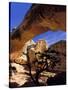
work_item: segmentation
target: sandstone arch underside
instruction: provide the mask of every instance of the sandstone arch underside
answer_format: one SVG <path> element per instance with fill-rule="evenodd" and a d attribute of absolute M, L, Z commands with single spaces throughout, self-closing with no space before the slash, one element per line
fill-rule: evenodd
<path fill-rule="evenodd" d="M 16 30 L 11 33 L 10 38 L 10 53 L 19 52 L 20 52 L 22 48 L 27 41 L 31 39 L 37 35 L 38 35 L 49 30 L 51 30 L 55 31 L 60 29 L 61 30 L 66 32 L 66 6 L 54 5 L 37 4 L 33 4 L 27 13 L 23 22 L 18 26 Z"/>

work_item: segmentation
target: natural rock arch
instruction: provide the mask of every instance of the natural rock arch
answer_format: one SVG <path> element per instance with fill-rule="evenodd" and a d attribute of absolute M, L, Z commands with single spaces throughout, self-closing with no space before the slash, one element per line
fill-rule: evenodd
<path fill-rule="evenodd" d="M 66 6 L 60 5 L 52 5 L 38 4 L 33 4 L 32 6 L 27 13 L 24 20 L 17 28 L 17 29 L 12 32 L 10 36 L 10 53 L 15 53 L 20 54 L 22 48 L 27 41 L 31 39 L 37 35 L 38 35 L 49 30 L 53 30 L 54 31 L 60 29 L 64 31 L 66 31 Z"/>

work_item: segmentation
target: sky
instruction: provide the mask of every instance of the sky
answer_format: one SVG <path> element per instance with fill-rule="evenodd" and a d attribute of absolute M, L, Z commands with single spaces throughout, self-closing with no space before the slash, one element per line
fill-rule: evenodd
<path fill-rule="evenodd" d="M 13 2 L 12 4 L 11 2 L 10 13 L 10 31 L 12 31 L 12 29 L 19 26 L 22 21 L 23 21 L 25 16 L 27 12 L 31 6 L 33 4 L 29 3 L 21 3 Z M 53 31 L 49 31 L 41 34 L 33 38 L 33 41 L 36 42 L 40 39 L 43 39 L 47 41 L 48 46 L 49 46 L 61 40 L 66 40 L 66 32 L 59 30 L 58 30 L 54 32 Z"/>
<path fill-rule="evenodd" d="M 33 38 L 33 41 L 36 42 L 41 39 L 45 40 L 47 42 L 48 46 L 52 45 L 56 43 L 61 40 L 66 40 L 66 32 L 60 30 L 54 31 L 50 31 L 49 29 L 49 31 L 41 34 Z"/>
<path fill-rule="evenodd" d="M 29 3 L 21 3 L 11 2 L 10 5 L 10 31 L 12 31 L 12 29 L 18 27 L 22 21 L 23 21 L 25 16 L 27 12 L 31 6 L 33 4 Z"/>

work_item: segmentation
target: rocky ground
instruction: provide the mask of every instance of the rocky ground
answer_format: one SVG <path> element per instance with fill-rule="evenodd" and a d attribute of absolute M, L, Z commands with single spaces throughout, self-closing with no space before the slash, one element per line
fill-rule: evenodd
<path fill-rule="evenodd" d="M 66 62 L 65 58 L 66 60 L 65 56 L 66 58 L 65 53 L 65 43 L 67 42 L 63 41 L 61 41 L 53 45 L 48 49 L 50 50 L 54 50 L 54 48 L 57 52 L 57 49 L 60 53 L 60 57 L 61 59 L 59 63 L 57 64 L 56 65 L 53 70 L 51 68 L 51 71 L 46 71 L 46 70 L 41 73 L 39 78 L 40 86 L 43 85 L 41 86 L 46 85 L 44 86 L 49 85 L 59 85 L 67 83 L 66 82 Z M 10 75 L 9 82 L 9 86 L 12 87 L 23 87 L 27 86 L 25 87 L 30 86 L 36 86 L 33 82 L 30 77 L 27 73 L 29 73 L 29 70 L 27 65 L 25 64 L 21 64 L 19 63 L 21 62 L 17 63 L 13 61 L 11 63 L 10 61 L 9 75 Z M 33 76 L 37 73 L 36 72 L 34 67 L 31 71 L 31 72 Z M 62 50 L 59 49 L 61 46 L 63 49 L 63 53 Z M 41 49 L 42 48 L 38 49 L 41 50 Z M 32 58 L 32 53 L 31 56 Z"/>

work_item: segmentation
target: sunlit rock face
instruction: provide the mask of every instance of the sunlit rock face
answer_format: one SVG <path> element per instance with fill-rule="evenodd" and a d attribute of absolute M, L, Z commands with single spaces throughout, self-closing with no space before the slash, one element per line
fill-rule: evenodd
<path fill-rule="evenodd" d="M 42 53 L 47 50 L 48 50 L 48 46 L 45 40 L 40 40 L 36 43 L 35 52 L 39 52 Z"/>
<path fill-rule="evenodd" d="M 21 52 L 21 56 L 18 57 L 17 60 L 20 61 L 21 64 L 26 64 L 27 62 L 27 48 L 30 46 L 35 46 L 35 44 L 33 40 L 29 40 L 29 41 L 25 43 L 24 47 L 23 47 Z M 29 55 L 33 55 L 28 57 L 31 57 L 30 61 L 31 60 L 33 59 L 34 56 L 35 58 L 34 54 L 34 50 L 33 49 L 35 48 L 31 48 L 29 52 Z"/>
<path fill-rule="evenodd" d="M 11 71 L 12 76 L 11 74 L 9 82 L 12 83 L 17 83 L 19 87 L 20 86 L 24 84 L 29 80 L 26 79 L 30 78 L 24 73 L 28 71 L 26 70 L 25 70 L 24 66 L 14 63 L 11 63 L 11 65 L 12 73 Z"/>
<path fill-rule="evenodd" d="M 46 51 L 48 49 L 48 45 L 47 45 L 46 41 L 42 40 L 41 40 L 37 41 L 37 42 L 33 47 L 33 44 L 29 51 L 29 57 L 31 62 L 36 61 L 34 60 L 38 59 L 41 60 L 39 58 L 41 53 L 45 53 L 43 52 Z M 39 55 L 39 53 L 40 53 L 40 54 Z"/>
<path fill-rule="evenodd" d="M 24 64 L 27 62 L 27 54 L 26 56 L 27 52 L 27 47 L 31 46 L 30 50 L 29 48 L 29 54 L 28 52 L 29 56 L 31 62 L 31 60 L 34 61 L 36 57 L 35 58 L 35 53 L 39 53 L 38 52 L 42 53 L 47 50 L 48 50 L 48 46 L 46 42 L 47 41 L 41 40 L 40 40 L 36 43 L 32 40 L 28 40 L 30 41 L 26 42 L 20 53 L 22 54 L 18 55 L 17 53 L 12 53 L 10 59 L 11 57 L 11 60 L 17 63 Z M 16 58 L 15 59 L 15 57 L 16 57 Z"/>
<path fill-rule="evenodd" d="M 35 60 L 36 60 L 36 58 L 35 53 L 39 53 L 38 52 L 42 53 L 47 50 L 48 50 L 48 46 L 45 40 L 41 40 L 37 41 L 37 43 L 32 42 L 34 41 L 29 41 L 24 45 L 23 50 L 24 53 L 27 53 L 27 47 L 31 46 L 30 47 L 30 49 L 28 51 L 29 58 L 31 62 Z M 22 53 L 22 57 L 26 62 L 27 60 L 27 56 L 23 54 Z"/>
<path fill-rule="evenodd" d="M 27 47 L 31 45 L 35 45 L 35 42 L 32 40 L 28 40 L 30 41 L 27 41 L 23 47 L 20 52 L 14 52 L 10 54 L 10 60 L 13 62 L 15 62 L 19 64 L 25 64 L 27 60 L 27 56 L 22 53 L 28 54 L 27 53 Z"/>
<path fill-rule="evenodd" d="M 25 52 L 23 53 L 27 54 L 27 47 L 31 45 L 35 45 L 35 42 L 32 40 L 30 40 L 26 42 L 22 50 L 22 52 Z M 26 61 L 27 61 L 27 59 L 26 55 L 25 55 L 23 54 L 22 53 L 22 58 Z"/>

